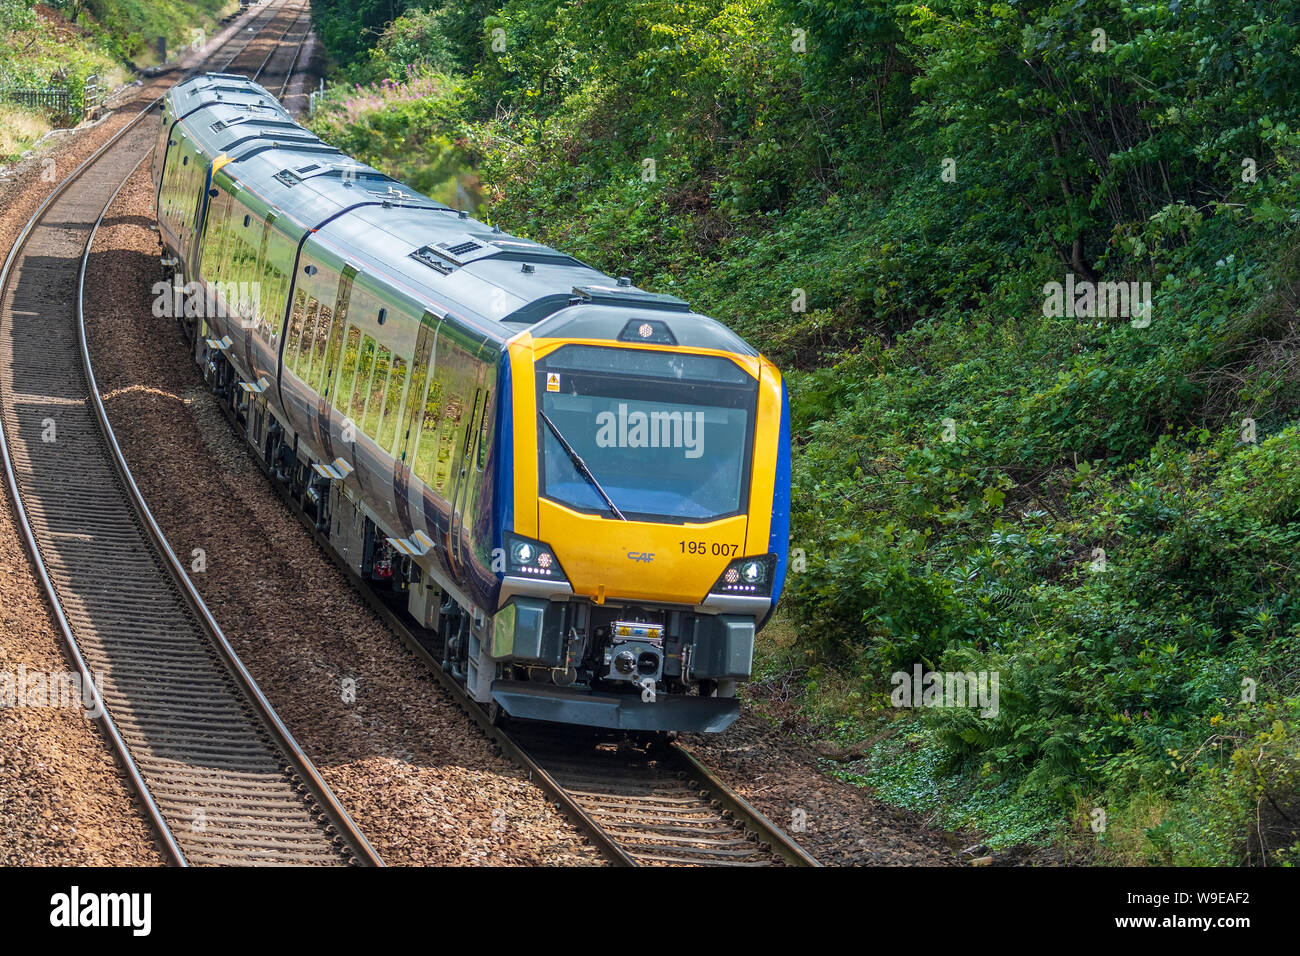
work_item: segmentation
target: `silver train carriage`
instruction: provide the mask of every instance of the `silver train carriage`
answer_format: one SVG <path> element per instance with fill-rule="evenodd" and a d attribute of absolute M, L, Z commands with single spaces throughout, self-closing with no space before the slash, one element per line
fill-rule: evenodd
<path fill-rule="evenodd" d="M 266 90 L 240 75 L 206 74 L 177 85 L 164 98 L 152 168 L 164 267 L 172 274 L 157 300 L 175 317 L 210 385 L 235 411 L 248 439 L 351 568 L 404 606 L 475 699 L 519 717 L 639 731 L 719 731 L 737 718 L 736 685 L 750 676 L 754 638 L 778 601 L 786 571 L 789 503 L 789 412 L 780 371 L 734 333 L 672 296 L 650 294 L 555 250 L 472 219 L 346 156 L 299 125 Z"/>

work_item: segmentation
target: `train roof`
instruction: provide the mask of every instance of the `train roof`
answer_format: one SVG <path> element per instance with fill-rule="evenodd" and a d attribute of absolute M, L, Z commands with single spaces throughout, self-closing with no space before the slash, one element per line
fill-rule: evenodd
<path fill-rule="evenodd" d="M 206 156 L 229 158 L 221 172 L 241 189 L 247 189 L 363 271 L 398 282 L 406 293 L 434 311 L 469 319 L 489 338 L 502 342 L 551 318 L 544 328 L 580 327 L 585 338 L 619 340 L 633 318 L 648 321 L 657 332 L 666 325 L 671 341 L 756 354 L 742 339 L 713 319 L 694 313 L 686 302 L 672 296 L 649 294 L 624 279 L 614 279 L 562 252 L 485 224 L 434 200 L 329 145 L 297 123 L 270 92 L 242 75 L 200 74 L 176 86 L 166 95 L 164 110 Z"/>

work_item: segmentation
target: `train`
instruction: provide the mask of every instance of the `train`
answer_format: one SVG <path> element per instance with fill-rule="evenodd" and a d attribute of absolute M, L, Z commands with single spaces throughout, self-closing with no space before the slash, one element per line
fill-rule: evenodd
<path fill-rule="evenodd" d="M 179 83 L 163 97 L 151 169 L 164 280 L 155 296 L 155 314 L 173 317 L 208 385 L 227 406 L 269 475 L 297 502 L 335 556 L 403 612 L 470 696 L 496 716 L 635 732 L 720 732 L 740 714 L 737 686 L 751 677 L 755 638 L 778 604 L 788 569 L 791 413 L 781 370 L 733 331 L 672 295 L 652 292 L 428 197 L 327 144 L 296 121 L 269 92 L 244 76 L 208 72 Z"/>

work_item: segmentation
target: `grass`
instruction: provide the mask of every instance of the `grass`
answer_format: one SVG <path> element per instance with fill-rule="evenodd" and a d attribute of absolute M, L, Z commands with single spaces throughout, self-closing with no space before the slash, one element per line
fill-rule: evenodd
<path fill-rule="evenodd" d="M 0 104 L 0 158 L 17 156 L 28 149 L 53 128 L 48 119 L 38 114 L 5 104 Z"/>

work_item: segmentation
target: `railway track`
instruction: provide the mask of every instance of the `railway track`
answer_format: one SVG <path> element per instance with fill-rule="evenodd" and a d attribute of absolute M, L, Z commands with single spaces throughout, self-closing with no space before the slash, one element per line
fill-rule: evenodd
<path fill-rule="evenodd" d="M 129 176 L 147 159 L 154 140 L 152 102 L 59 185 L 28 222 L 0 272 L 0 452 L 21 532 L 73 659 L 104 715 L 101 720 L 172 862 L 179 864 L 381 864 L 378 857 L 270 707 L 235 655 L 149 513 L 121 454 L 99 398 L 84 339 L 82 290 L 91 243 L 106 210 Z M 268 29 L 301 12 L 281 5 L 259 13 Z"/>
<path fill-rule="evenodd" d="M 268 89 L 277 90 L 277 99 L 282 99 L 293 77 L 302 48 L 311 31 L 310 6 L 306 2 L 290 6 L 286 5 L 274 11 L 269 23 L 221 68 L 221 72 L 246 73 Z"/>

